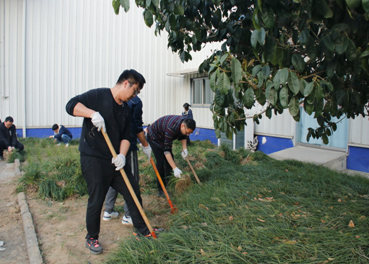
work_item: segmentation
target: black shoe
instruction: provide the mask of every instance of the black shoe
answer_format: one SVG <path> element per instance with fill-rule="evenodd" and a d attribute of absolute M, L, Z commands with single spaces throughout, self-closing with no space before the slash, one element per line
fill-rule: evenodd
<path fill-rule="evenodd" d="M 103 248 L 100 245 L 97 239 L 89 238 L 88 238 L 85 243 L 86 247 L 90 249 L 90 253 L 95 254 L 101 254 L 103 252 Z"/>
<path fill-rule="evenodd" d="M 161 197 L 166 198 L 164 191 L 160 190 L 158 193 L 158 196 Z M 169 197 L 171 197 L 171 194 L 168 192 L 167 192 Z"/>
<path fill-rule="evenodd" d="M 138 232 L 133 232 L 133 235 L 136 236 L 137 241 L 138 240 L 140 240 L 140 237 L 143 237 L 151 239 L 153 237 L 151 233 L 149 232 L 148 234 L 144 235 Z M 157 236 L 164 231 L 164 228 L 153 228 L 153 231 Z"/>

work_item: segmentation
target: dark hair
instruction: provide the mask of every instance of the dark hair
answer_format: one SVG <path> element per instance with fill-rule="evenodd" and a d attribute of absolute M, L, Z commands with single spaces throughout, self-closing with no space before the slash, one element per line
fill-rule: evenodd
<path fill-rule="evenodd" d="M 188 128 L 194 131 L 196 128 L 196 124 L 195 120 L 191 119 L 184 119 L 183 122 L 186 126 Z"/>
<path fill-rule="evenodd" d="M 58 129 L 59 128 L 58 124 L 54 124 L 52 127 L 52 129 L 53 131 Z"/>
<path fill-rule="evenodd" d="M 188 108 L 192 105 L 190 105 L 187 103 L 186 103 L 182 106 L 186 109 L 184 110 L 188 110 Z"/>
<path fill-rule="evenodd" d="M 7 116 L 9 117 L 6 117 L 4 122 L 12 122 L 13 124 L 14 121 L 12 117 L 11 116 Z"/>
<path fill-rule="evenodd" d="M 145 82 L 145 80 L 143 76 L 139 73 L 136 71 L 132 69 L 128 70 L 125 70 L 119 77 L 117 81 L 117 84 L 120 84 L 127 80 L 130 84 L 130 86 L 131 86 L 138 83 L 141 88 Z"/>

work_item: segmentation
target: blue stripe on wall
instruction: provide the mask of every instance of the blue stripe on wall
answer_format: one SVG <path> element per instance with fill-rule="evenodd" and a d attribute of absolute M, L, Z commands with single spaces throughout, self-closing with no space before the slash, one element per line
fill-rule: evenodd
<path fill-rule="evenodd" d="M 257 150 L 261 151 L 266 154 L 274 153 L 275 152 L 289 148 L 294 147 L 292 139 L 283 138 L 266 136 L 257 136 L 258 138 L 258 145 Z"/>
<path fill-rule="evenodd" d="M 349 154 L 347 158 L 347 169 L 355 170 L 369 173 L 369 149 L 367 148 L 363 148 L 351 146 L 349 146 Z"/>
<path fill-rule="evenodd" d="M 27 137 L 47 138 L 49 136 L 54 134 L 53 130 L 50 128 L 29 128 L 31 129 L 26 129 L 26 133 Z M 66 127 L 69 129 L 73 136 L 73 139 L 76 139 L 80 138 L 82 128 L 80 127 L 74 128 L 70 128 Z M 18 137 L 23 137 L 23 130 L 21 129 L 16 129 Z"/>
<path fill-rule="evenodd" d="M 190 135 L 190 139 L 194 141 L 197 140 L 203 141 L 206 140 L 210 140 L 213 144 L 217 145 L 218 143 L 218 139 L 216 138 L 215 131 L 214 129 L 198 128 L 196 128 L 194 132 Z M 27 137 L 31 137 L 46 138 L 53 134 L 53 132 L 51 128 L 50 129 L 46 128 L 29 128 L 31 129 L 26 129 L 26 131 Z M 73 139 L 75 139 L 80 138 L 82 129 L 81 127 L 77 128 L 69 128 L 67 127 L 71 132 L 73 135 Z M 18 137 L 23 137 L 23 130 L 21 129 L 17 129 L 17 133 Z"/>

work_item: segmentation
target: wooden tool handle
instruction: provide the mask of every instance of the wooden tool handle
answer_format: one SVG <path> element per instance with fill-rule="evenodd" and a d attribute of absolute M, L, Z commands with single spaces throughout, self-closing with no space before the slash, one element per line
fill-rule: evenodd
<path fill-rule="evenodd" d="M 121 174 L 132 197 L 141 215 L 149 230 L 154 238 L 156 238 L 156 234 L 155 234 L 151 225 L 134 191 L 125 172 L 124 172 L 123 168 L 121 169 L 120 170 Z M 102 127 L 101 131 L 110 150 L 114 158 L 118 157 L 113 146 L 107 133 L 103 131 L 103 129 Z"/>
<path fill-rule="evenodd" d="M 199 185 L 203 185 L 202 184 L 199 179 L 190 162 L 187 157 L 185 158 L 189 165 L 197 181 Z"/>

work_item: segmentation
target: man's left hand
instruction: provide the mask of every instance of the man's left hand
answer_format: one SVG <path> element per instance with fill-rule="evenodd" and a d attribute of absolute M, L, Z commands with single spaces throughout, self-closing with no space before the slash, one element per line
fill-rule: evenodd
<path fill-rule="evenodd" d="M 184 160 L 185 158 L 186 160 L 187 155 L 188 157 L 188 153 L 187 149 L 183 149 L 181 153 L 181 154 Z"/>
<path fill-rule="evenodd" d="M 116 166 L 116 170 L 118 171 L 124 167 L 126 163 L 126 159 L 124 155 L 123 154 L 119 154 L 115 159 L 113 156 L 112 161 L 112 163 Z"/>

